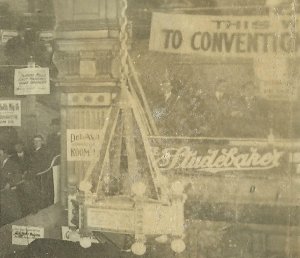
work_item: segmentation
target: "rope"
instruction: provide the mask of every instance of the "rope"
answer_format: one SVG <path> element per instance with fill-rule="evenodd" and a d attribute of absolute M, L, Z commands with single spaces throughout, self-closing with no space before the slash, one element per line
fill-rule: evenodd
<path fill-rule="evenodd" d="M 146 125 L 147 130 L 147 134 L 149 135 L 153 135 L 152 130 L 153 132 L 151 125 L 150 125 L 146 115 L 144 112 L 142 105 L 140 102 L 136 92 L 133 86 L 132 82 L 130 78 L 128 78 L 129 87 L 132 95 L 133 95 L 133 97 L 137 103 L 136 104 L 138 107 L 138 111 L 143 120 L 145 125 Z"/>
<path fill-rule="evenodd" d="M 83 181 L 88 181 L 90 178 L 98 162 L 99 162 L 98 157 L 96 157 L 96 158 L 92 160 L 88 167 L 84 176 L 84 177 Z M 105 119 L 105 122 L 102 131 L 105 132 L 106 132 L 109 123 L 108 119 Z M 107 118 L 110 117 L 111 117 L 112 112 L 112 108 L 110 108 L 108 112 Z M 100 153 L 104 139 L 102 139 L 102 145 L 101 143 L 98 150 Z"/>
<path fill-rule="evenodd" d="M 150 167 L 150 172 L 154 185 L 155 190 L 158 198 L 160 200 L 161 198 L 158 187 L 159 184 L 158 179 L 161 175 L 160 171 L 155 161 L 154 156 L 151 150 L 151 146 L 150 145 L 149 140 L 145 134 L 146 129 L 145 126 L 142 121 L 142 118 L 137 110 L 138 110 L 138 107 L 133 97 L 131 97 L 130 100 L 132 104 L 132 110 L 138 125 L 140 129 L 141 137 L 142 135 L 142 140 L 144 144 L 146 157 L 147 157 L 148 163 Z M 160 189 L 164 191 L 160 194 L 165 194 L 165 190 L 165 189 Z"/>
<path fill-rule="evenodd" d="M 103 161 L 101 165 L 101 169 L 99 174 L 97 187 L 96 190 L 97 195 L 100 191 L 101 181 L 103 178 L 104 171 L 107 160 L 109 156 L 109 153 L 111 144 L 113 137 L 114 132 L 115 132 L 120 111 L 119 109 L 118 111 L 114 121 L 113 122 L 112 128 L 110 133 L 107 145 L 105 152 Z M 106 127 L 105 132 L 107 129 Z"/>
<path fill-rule="evenodd" d="M 121 3 L 121 24 L 120 33 L 119 37 L 121 46 L 120 49 L 121 64 L 120 68 L 121 78 L 121 85 L 122 87 L 126 87 L 126 83 L 128 76 L 128 68 L 127 61 L 128 57 L 127 44 L 128 36 L 127 29 L 128 21 L 126 13 L 128 5 L 126 0 L 122 0 Z"/>
<path fill-rule="evenodd" d="M 53 167 L 56 161 L 61 155 L 58 155 L 54 157 L 51 162 L 50 167 L 45 170 L 40 172 L 35 175 L 38 176 L 39 176 L 44 174 L 50 171 Z"/>
<path fill-rule="evenodd" d="M 123 93 L 127 93 L 127 88 L 128 68 L 127 61 L 128 57 L 127 44 L 128 36 L 127 29 L 128 21 L 126 13 L 128 5 L 126 0 L 121 0 L 121 8 L 120 31 L 119 37 L 120 43 L 120 53 L 119 51 L 121 63 L 120 68 L 120 74 L 121 94 L 122 92 L 121 101 L 124 106 L 124 98 L 126 102 L 126 95 Z M 100 170 L 98 183 L 96 188 L 96 192 L 98 193 L 103 175 L 104 171 L 105 164 L 107 160 L 111 143 L 116 126 L 120 110 L 118 110 L 115 120 L 113 121 L 112 130 L 111 130 L 106 148 L 103 159 L 100 157 L 102 159 L 101 170 Z M 97 164 L 101 161 L 97 158 L 90 163 L 86 173 L 85 172 L 84 181 L 88 182 Z M 108 128 L 108 119 L 104 127 L 103 132 L 106 132 Z M 109 112 L 109 117 L 111 117 L 112 112 Z M 103 145 L 98 149 L 100 150 Z"/>
<path fill-rule="evenodd" d="M 57 160 L 61 155 L 58 155 L 54 157 L 51 162 L 49 167 L 46 169 L 40 172 L 39 172 L 35 175 L 36 177 L 41 176 L 51 171 L 52 168 L 53 170 L 54 165 Z M 15 190 L 13 189 L 17 188 L 15 187 L 20 185 L 24 183 L 25 183 L 26 180 L 22 180 L 19 182 L 14 186 L 9 189 Z M 3 192 L 7 190 L 10 190 L 8 189 L 1 189 L 0 191 Z"/>
<path fill-rule="evenodd" d="M 129 67 L 133 77 L 134 81 L 135 81 L 140 94 L 145 108 L 146 115 L 147 121 L 148 119 L 153 133 L 155 135 L 159 135 L 158 130 L 155 124 L 155 122 L 152 115 L 151 110 L 148 103 L 147 99 L 137 73 L 134 67 L 133 61 L 132 60 L 130 56 L 128 56 Z M 133 88 L 133 83 L 131 88 L 131 90 L 135 90 Z M 131 82 L 130 79 L 129 77 L 129 82 Z M 139 98 L 137 97 L 136 97 L 137 99 Z"/>

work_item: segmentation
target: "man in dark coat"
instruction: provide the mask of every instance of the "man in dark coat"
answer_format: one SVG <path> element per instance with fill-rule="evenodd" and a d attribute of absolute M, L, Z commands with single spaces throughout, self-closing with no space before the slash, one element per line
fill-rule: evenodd
<path fill-rule="evenodd" d="M 24 179 L 22 184 L 18 185 L 17 190 L 18 198 L 20 202 L 23 216 L 26 216 L 35 210 L 32 208 L 34 189 L 34 183 L 27 179 L 29 169 L 30 161 L 30 156 L 23 143 L 24 142 L 18 141 L 14 146 L 14 148 L 15 152 L 13 157 L 16 162 L 18 163 L 22 173 L 23 179 Z"/>
<path fill-rule="evenodd" d="M 219 80 L 216 84 L 214 91 L 209 93 L 205 97 L 205 104 L 202 111 L 206 121 L 210 129 L 207 136 L 214 137 L 230 137 L 231 135 L 230 128 L 231 120 L 235 115 L 233 108 L 233 97 L 228 92 L 228 83 L 223 80 Z"/>
<path fill-rule="evenodd" d="M 2 147 L 0 150 L 0 159 L 1 169 L 0 173 L 1 195 L 1 226 L 12 222 L 21 218 L 22 217 L 21 206 L 19 202 L 16 190 L 18 185 L 22 179 L 22 175 L 21 170 L 18 164 L 12 157 L 13 152 L 11 150 Z"/>
<path fill-rule="evenodd" d="M 60 120 L 57 118 L 53 119 L 52 119 L 50 126 L 51 130 L 51 133 L 48 135 L 47 140 L 47 147 L 49 151 L 51 158 L 52 159 L 58 155 L 60 155 L 60 137 L 61 133 L 60 132 Z"/>
<path fill-rule="evenodd" d="M 20 141 L 18 141 L 14 146 L 15 153 L 14 155 L 14 159 L 16 160 L 20 167 L 23 173 L 24 175 L 24 173 L 28 172 L 30 163 L 30 157 L 29 153 L 25 148 L 24 143 Z"/>
<path fill-rule="evenodd" d="M 178 106 L 181 102 L 181 98 L 183 91 L 184 87 L 183 82 L 179 79 L 171 79 L 171 80 L 167 82 L 162 85 L 162 89 L 164 96 L 164 102 L 162 110 L 163 110 L 160 123 L 157 124 L 162 127 L 161 128 L 160 132 L 164 135 L 178 135 L 178 129 L 176 125 L 178 124 L 180 118 L 178 116 L 178 110 L 179 112 Z"/>
<path fill-rule="evenodd" d="M 258 88 L 256 84 L 252 81 L 248 81 L 240 87 L 239 95 L 235 97 L 233 107 L 235 115 L 231 120 L 231 134 L 237 137 L 250 138 L 265 138 L 268 136 L 270 127 L 268 119 L 268 110 L 265 101 L 258 97 Z"/>
<path fill-rule="evenodd" d="M 52 204 L 53 204 L 54 195 L 53 182 L 53 173 L 50 167 L 51 158 L 48 151 L 44 145 L 44 138 L 40 135 L 36 135 L 33 140 L 34 150 L 32 153 L 31 158 L 30 166 L 29 170 L 31 175 L 34 179 L 38 187 L 41 199 L 39 204 L 39 208 L 44 208 Z"/>
<path fill-rule="evenodd" d="M 0 141 L 2 145 L 6 147 L 7 146 L 13 146 L 16 142 L 18 138 L 18 134 L 15 128 L 13 127 L 0 127 Z"/>

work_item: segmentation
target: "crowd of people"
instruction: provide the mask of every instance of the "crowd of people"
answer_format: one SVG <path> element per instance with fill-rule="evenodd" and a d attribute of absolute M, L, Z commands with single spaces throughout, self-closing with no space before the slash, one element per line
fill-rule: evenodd
<path fill-rule="evenodd" d="M 164 99 L 160 106 L 154 109 L 154 115 L 161 135 L 199 137 L 260 138 L 266 138 L 272 133 L 276 134 L 275 137 L 290 137 L 287 134 L 291 132 L 289 122 L 289 112 L 284 111 L 285 104 L 280 104 L 280 110 L 276 110 L 277 105 L 259 96 L 259 87 L 252 81 L 247 81 L 233 92 L 229 90 L 228 83 L 224 80 L 219 80 L 210 88 L 204 87 L 202 88 L 197 85 L 189 85 L 178 79 L 172 79 L 161 86 Z"/>
<path fill-rule="evenodd" d="M 6 139 L 0 145 L 0 171 L 1 201 L 1 222 L 0 226 L 7 224 L 26 216 L 37 212 L 41 209 L 48 207 L 54 203 L 54 196 L 53 173 L 52 169 L 53 165 L 58 165 L 60 152 L 60 143 L 59 120 L 53 118 L 51 125 L 52 131 L 45 140 L 41 134 L 35 135 L 32 140 L 32 144 L 28 146 L 18 139 Z M 16 137 L 15 133 L 11 133 L 10 137 Z"/>

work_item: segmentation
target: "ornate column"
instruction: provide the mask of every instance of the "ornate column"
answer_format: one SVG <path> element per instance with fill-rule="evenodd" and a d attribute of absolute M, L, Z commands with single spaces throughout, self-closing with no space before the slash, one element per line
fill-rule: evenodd
<path fill-rule="evenodd" d="M 55 53 L 53 59 L 59 71 L 57 85 L 60 89 L 61 93 L 61 123 L 62 127 L 61 148 L 61 169 L 62 203 L 66 205 L 67 192 L 71 189 L 77 186 L 83 177 L 89 163 L 85 158 L 76 160 L 68 159 L 67 150 L 67 136 L 70 129 L 85 132 L 88 130 L 99 129 L 103 127 L 110 106 L 113 98 L 117 92 L 118 87 L 119 65 L 119 0 L 55 0 L 55 14 L 56 18 L 55 39 Z"/>

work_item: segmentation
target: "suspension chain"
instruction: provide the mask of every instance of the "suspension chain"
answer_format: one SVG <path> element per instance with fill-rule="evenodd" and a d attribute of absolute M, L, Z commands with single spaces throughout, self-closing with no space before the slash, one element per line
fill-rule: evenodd
<path fill-rule="evenodd" d="M 120 40 L 120 57 L 121 61 L 120 72 L 121 77 L 120 79 L 121 83 L 121 87 L 127 87 L 128 69 L 128 65 L 127 61 L 128 57 L 127 44 L 128 36 L 127 27 L 128 23 L 127 14 L 126 15 L 128 5 L 127 0 L 121 0 L 121 25 L 119 38 Z"/>

